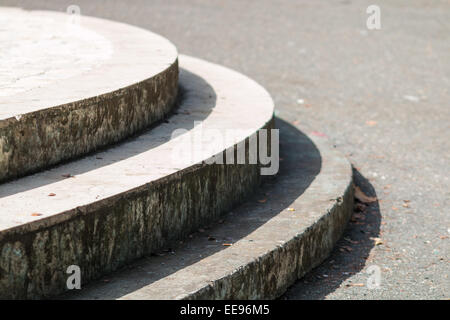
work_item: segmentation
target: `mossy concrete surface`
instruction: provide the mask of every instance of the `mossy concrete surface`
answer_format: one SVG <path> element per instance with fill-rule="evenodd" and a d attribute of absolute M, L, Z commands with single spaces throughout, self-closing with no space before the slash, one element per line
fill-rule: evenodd
<path fill-rule="evenodd" d="M 326 258 L 341 235 L 352 213 L 353 201 L 352 169 L 345 157 L 332 147 L 327 138 L 308 136 L 287 122 L 278 119 L 276 123 L 281 135 L 281 165 L 279 174 L 267 180 L 257 192 L 245 202 L 222 217 L 218 222 L 206 224 L 183 243 L 167 247 L 156 255 L 140 260 L 124 269 L 78 290 L 74 290 L 61 297 L 68 299 L 237 299 L 273 299 L 283 294 L 287 288 Z"/>
<path fill-rule="evenodd" d="M 156 127 L 126 142 L 85 158 L 30 176 L 0 185 L 0 206 L 2 210 L 0 217 L 0 297 L 9 299 L 50 297 L 66 290 L 67 268 L 71 265 L 80 266 L 83 285 L 90 281 L 119 268 L 139 257 L 149 254 L 186 236 L 201 225 L 210 222 L 245 199 L 260 183 L 260 166 L 252 164 L 221 164 L 206 165 L 203 161 L 223 151 L 235 149 L 237 143 L 247 140 L 261 129 L 273 128 L 273 102 L 265 90 L 247 77 L 223 67 L 181 55 L 180 87 L 183 94 L 177 113 Z M 187 129 L 186 135 L 204 131 L 230 129 L 237 134 L 226 145 L 207 149 L 210 144 L 207 140 L 195 141 L 195 147 L 203 147 L 206 152 L 194 157 L 189 152 L 184 155 L 186 161 L 181 165 L 172 163 L 173 152 L 184 143 L 183 136 L 172 137 L 172 133 L 179 128 Z"/>

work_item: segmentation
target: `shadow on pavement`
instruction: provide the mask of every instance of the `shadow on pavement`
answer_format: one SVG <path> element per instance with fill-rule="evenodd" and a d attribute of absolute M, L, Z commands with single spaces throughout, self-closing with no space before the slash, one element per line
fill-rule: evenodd
<path fill-rule="evenodd" d="M 342 237 L 337 243 L 330 256 L 320 265 L 294 284 L 280 299 L 295 299 L 316 300 L 323 299 L 329 294 L 335 291 L 348 278 L 364 269 L 367 264 L 370 253 L 376 244 L 375 239 L 379 237 L 382 218 L 378 201 L 365 204 L 355 199 L 355 203 L 352 217 L 347 226 Z M 367 195 L 373 197 L 377 196 L 374 188 L 366 178 L 360 174 L 359 170 L 353 169 L 354 183 Z M 366 286 L 366 283 L 349 284 L 356 286 Z"/>

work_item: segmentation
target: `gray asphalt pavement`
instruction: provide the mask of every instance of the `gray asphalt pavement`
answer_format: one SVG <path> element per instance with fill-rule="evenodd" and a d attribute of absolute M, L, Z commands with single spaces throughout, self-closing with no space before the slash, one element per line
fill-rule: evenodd
<path fill-rule="evenodd" d="M 24 1 L 0 0 L 0 5 L 63 11 L 71 4 L 79 5 L 83 14 L 117 20 L 150 29 L 170 39 L 183 53 L 228 66 L 250 76 L 268 89 L 275 101 L 279 118 L 298 123 L 308 134 L 326 134 L 354 165 L 357 184 L 369 195 L 379 199 L 367 207 L 359 206 L 346 232 L 329 259 L 290 289 L 281 299 L 450 299 L 449 263 L 450 243 L 450 180 L 450 1 L 436 0 L 432 1 L 418 0 L 401 1 L 309 0 L 302 1 L 284 0 L 192 0 L 188 1 L 160 0 L 80 0 L 76 1 L 36 0 Z M 367 6 L 375 3 L 381 8 L 381 30 L 366 29 Z M 369 266 L 377 266 L 381 273 L 380 288 L 368 289 Z"/>

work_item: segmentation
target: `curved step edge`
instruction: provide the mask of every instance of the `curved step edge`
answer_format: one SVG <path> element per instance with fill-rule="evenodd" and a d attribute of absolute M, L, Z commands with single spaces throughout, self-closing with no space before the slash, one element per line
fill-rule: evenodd
<path fill-rule="evenodd" d="M 281 296 L 289 286 L 319 264 L 328 256 L 336 242 L 341 236 L 353 211 L 353 189 L 351 165 L 336 149 L 332 148 L 326 138 L 306 136 L 286 122 L 276 119 L 276 125 L 280 130 L 282 142 L 280 174 L 273 180 L 267 183 L 253 196 L 241 205 L 222 217 L 220 222 L 207 226 L 183 243 L 173 247 L 168 251 L 161 251 L 158 255 L 144 258 L 115 273 L 81 288 L 67 293 L 60 298 L 67 299 L 122 299 L 126 300 L 221 299 L 272 299 Z"/>
<path fill-rule="evenodd" d="M 227 248 L 139 289 L 119 298 L 124 300 L 175 299 L 199 300 L 208 299 L 273 299 L 279 297 L 298 279 L 317 266 L 327 257 L 342 234 L 353 211 L 353 188 L 352 169 L 349 162 L 323 138 L 309 137 L 315 144 L 320 153 L 322 164 L 320 171 L 308 188 L 287 208 L 269 220 L 254 231 Z M 231 225 L 244 224 L 256 219 L 258 210 L 245 209 L 234 211 Z M 271 204 L 266 201 L 265 205 L 270 208 Z M 240 215 L 249 215 L 248 220 Z M 171 264 L 167 263 L 163 266 L 169 268 Z M 183 260 L 179 253 L 176 258 Z M 291 149 L 287 152 L 296 152 Z M 92 293 L 88 295 L 92 298 Z"/>
<path fill-rule="evenodd" d="M 191 126 L 193 121 L 203 120 L 203 129 L 245 128 L 254 134 L 261 129 L 273 127 L 273 101 L 265 90 L 247 77 L 223 67 L 185 56 L 180 56 L 181 66 L 186 70 L 180 80 L 186 96 L 177 112 L 169 121 L 130 141 L 91 156 L 21 179 L 0 185 L 0 250 L 2 254 L 0 264 L 0 298 L 40 298 L 52 296 L 66 290 L 67 266 L 79 265 L 83 273 L 83 282 L 87 282 L 116 269 L 145 254 L 149 254 L 175 240 L 187 235 L 200 225 L 216 218 L 244 199 L 260 182 L 260 169 L 258 165 L 208 165 L 201 163 L 216 153 L 202 154 L 203 158 L 194 158 L 182 167 L 175 167 L 168 160 L 174 146 L 184 143 L 181 136 L 170 140 L 173 130 L 185 126 Z M 243 141 L 249 137 L 241 131 L 235 141 Z M 190 134 L 201 129 L 197 126 L 189 129 Z M 236 147 L 234 142 L 220 152 Z M 67 173 L 73 173 L 74 177 L 62 178 Z"/>
<path fill-rule="evenodd" d="M 0 97 L 0 182 L 9 180 L 40 171 L 62 162 L 79 157 L 111 144 L 116 143 L 143 130 L 152 124 L 164 118 L 172 109 L 176 101 L 178 90 L 178 68 L 177 51 L 174 45 L 166 39 L 149 31 L 121 23 L 91 17 L 81 16 L 81 27 L 86 32 L 95 34 L 109 43 L 112 49 L 111 57 L 98 66 L 72 77 L 51 82 L 45 85 L 30 88 L 26 91 Z M 74 31 L 67 29 L 68 14 L 46 11 L 25 11 L 20 9 L 0 8 L 0 12 L 9 17 L 54 23 L 56 28 L 69 39 Z"/>

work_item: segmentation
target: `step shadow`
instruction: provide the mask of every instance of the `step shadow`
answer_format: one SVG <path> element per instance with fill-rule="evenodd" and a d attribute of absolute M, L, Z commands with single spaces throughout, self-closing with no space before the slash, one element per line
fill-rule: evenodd
<path fill-rule="evenodd" d="M 370 265 L 370 255 L 371 251 L 375 246 L 375 242 L 374 238 L 379 238 L 382 218 L 378 201 L 365 205 L 355 199 L 355 203 L 353 215 L 343 234 L 330 255 L 323 263 L 313 270 L 287 290 L 287 292 L 279 299 L 312 300 L 318 300 L 323 299 L 340 287 L 349 278 L 353 275 L 362 271 L 365 267 Z M 373 197 L 377 196 L 375 189 L 372 185 L 355 167 L 353 170 L 354 182 L 366 195 Z M 359 290 L 369 290 L 366 283 L 367 279 L 370 275 L 368 273 L 363 283 L 346 284 L 350 287 L 353 286 Z"/>
<path fill-rule="evenodd" d="M 217 96 L 212 86 L 201 77 L 180 67 L 179 83 L 179 92 L 176 104 L 171 112 L 163 119 L 140 131 L 118 143 L 106 146 L 85 155 L 61 163 L 39 173 L 30 175 L 8 182 L 0 184 L 0 199 L 12 195 L 24 192 L 47 185 L 58 182 L 65 179 L 61 174 L 68 174 L 75 176 L 110 165 L 116 162 L 125 160 L 129 158 L 150 150 L 168 142 L 171 138 L 171 131 L 182 128 L 188 130 L 193 129 L 197 122 L 203 121 L 209 116 L 216 104 Z M 201 91 L 202 101 L 201 112 L 189 113 L 190 107 L 196 106 L 185 105 L 181 108 L 184 101 L 188 100 L 190 95 L 198 96 Z M 69 165 L 74 161 L 82 161 L 82 163 L 74 166 Z M 180 125 L 175 124 L 171 126 L 171 122 L 180 123 Z M 155 130 L 162 132 L 154 135 Z M 196 87 L 196 91 L 188 88 Z"/>
<path fill-rule="evenodd" d="M 116 272 L 106 276 L 97 281 L 87 285 L 80 292 L 70 292 L 59 297 L 63 299 L 116 299 L 151 284 L 222 250 L 226 250 L 225 243 L 234 243 L 247 236 L 292 204 L 310 185 L 321 170 L 322 160 L 319 150 L 309 138 L 295 127 L 280 119 L 276 119 L 276 127 L 280 129 L 280 169 L 277 175 L 268 177 L 260 188 L 244 203 L 223 216 L 220 221 L 204 226 L 197 232 L 191 235 L 188 241 L 174 243 L 173 245 L 151 256 L 143 258 Z"/>

